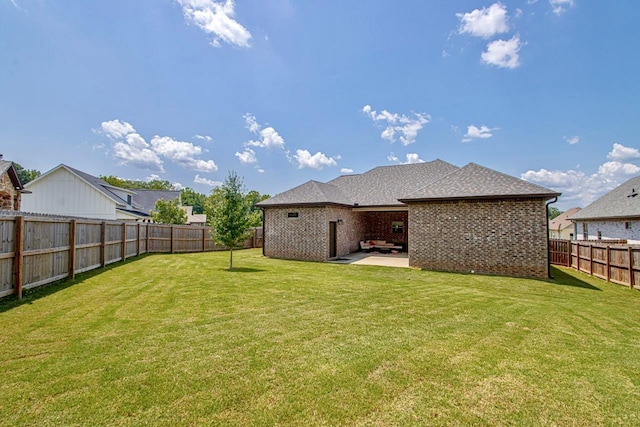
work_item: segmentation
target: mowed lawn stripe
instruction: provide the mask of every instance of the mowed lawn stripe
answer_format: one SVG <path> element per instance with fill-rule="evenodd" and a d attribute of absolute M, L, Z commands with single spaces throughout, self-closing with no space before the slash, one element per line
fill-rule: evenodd
<path fill-rule="evenodd" d="M 404 269 L 277 260 L 262 257 L 259 250 L 234 251 L 235 271 L 227 271 L 228 253 L 153 255 L 111 267 L 102 272 L 81 276 L 71 285 L 64 283 L 27 295 L 24 304 L 6 300 L 0 306 L 0 374 L 0 409 L 3 425 L 426 425 L 633 425 L 640 422 L 640 326 L 636 320 L 640 304 L 640 293 L 565 269 L 554 269 L 555 282 L 499 277 L 451 274 Z"/>

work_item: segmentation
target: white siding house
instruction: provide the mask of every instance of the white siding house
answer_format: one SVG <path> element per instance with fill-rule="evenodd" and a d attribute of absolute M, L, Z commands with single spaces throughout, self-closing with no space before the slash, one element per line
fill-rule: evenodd
<path fill-rule="evenodd" d="M 640 244 L 640 175 L 627 181 L 568 218 L 575 224 L 577 240 L 593 240 L 626 239 L 629 244 Z"/>
<path fill-rule="evenodd" d="M 22 211 L 45 214 L 109 220 L 128 220 L 149 221 L 150 211 L 160 197 L 168 200 L 179 198 L 179 191 L 141 190 L 135 190 L 125 189 L 113 186 L 100 179 L 65 165 L 59 165 L 24 186 L 32 194 L 26 194 L 22 202 Z"/>

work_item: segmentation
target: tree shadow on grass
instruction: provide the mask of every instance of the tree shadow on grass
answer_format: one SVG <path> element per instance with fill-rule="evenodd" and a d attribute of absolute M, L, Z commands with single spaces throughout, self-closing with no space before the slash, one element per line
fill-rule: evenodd
<path fill-rule="evenodd" d="M 580 279 L 577 277 L 568 273 L 560 268 L 552 267 L 551 275 L 555 278 L 550 282 L 557 285 L 566 286 L 570 286 L 577 287 L 585 289 L 601 291 L 601 289 Z"/>

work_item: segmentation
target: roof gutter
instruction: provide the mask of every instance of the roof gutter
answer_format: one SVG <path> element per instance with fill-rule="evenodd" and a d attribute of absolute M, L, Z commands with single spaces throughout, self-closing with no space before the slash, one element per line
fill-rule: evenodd
<path fill-rule="evenodd" d="M 549 241 L 549 208 L 550 204 L 557 202 L 558 198 L 557 196 L 545 204 L 546 220 L 546 227 L 547 231 L 546 235 L 547 245 L 547 274 L 549 279 L 555 279 L 551 274 L 551 255 Z"/>

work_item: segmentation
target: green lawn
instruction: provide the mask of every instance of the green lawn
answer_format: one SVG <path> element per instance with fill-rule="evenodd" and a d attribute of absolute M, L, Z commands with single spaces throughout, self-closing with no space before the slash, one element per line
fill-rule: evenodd
<path fill-rule="evenodd" d="M 0 303 L 0 425 L 376 425 L 640 425 L 640 293 L 565 269 L 554 269 L 555 282 L 374 267 L 286 261 L 262 258 L 258 249 L 234 252 L 235 271 L 227 271 L 228 253 L 147 256 L 29 294 L 21 304 L 14 300 Z"/>

